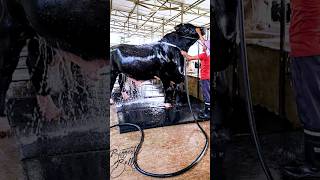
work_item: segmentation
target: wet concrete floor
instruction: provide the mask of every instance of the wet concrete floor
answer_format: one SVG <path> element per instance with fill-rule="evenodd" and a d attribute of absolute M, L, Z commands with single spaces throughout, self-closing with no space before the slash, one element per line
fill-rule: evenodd
<path fill-rule="evenodd" d="M 184 124 L 154 128 L 145 130 L 145 140 L 140 153 L 138 162 L 142 168 L 148 171 L 160 173 L 167 173 L 179 170 L 191 163 L 201 150 L 205 142 L 203 136 L 196 125 L 192 123 Z M 132 132 L 120 134 L 118 129 L 112 129 L 110 133 L 110 163 L 111 179 L 118 180 L 148 180 L 153 178 L 142 175 L 135 170 L 132 164 L 133 151 L 139 141 L 140 134 L 137 132 Z M 173 178 L 168 179 L 183 180 L 195 180 L 193 179 L 202 180 L 210 180 L 210 148 L 207 153 L 199 164 L 191 170 L 180 176 Z M 110 125 L 118 123 L 118 118 L 116 112 L 116 107 L 111 105 L 110 120 Z M 210 126 L 208 122 L 202 122 L 201 124 L 209 135 Z"/>
<path fill-rule="evenodd" d="M 293 128 L 287 120 L 279 118 L 279 117 L 263 108 L 259 107 L 254 107 L 257 127 L 259 134 L 263 154 L 275 180 L 279 180 L 283 179 L 281 171 L 283 166 L 303 159 L 303 134 L 301 130 Z M 265 180 L 266 178 L 260 164 L 254 144 L 249 129 L 248 120 L 244 114 L 239 112 L 236 112 L 231 119 L 229 123 L 230 124 L 231 140 L 227 143 L 224 163 L 223 163 L 226 180 Z"/>
<path fill-rule="evenodd" d="M 19 152 L 18 147 L 15 136 L 11 135 L 10 135 L 0 138 L 0 179 L 3 180 L 23 180 L 23 172 L 22 167 L 20 163 Z M 6 118 L 0 117 L 0 131 L 4 131 L 8 132 L 8 122 Z"/>
<path fill-rule="evenodd" d="M 225 174 L 228 180 L 262 180 L 266 179 L 266 178 L 262 169 L 259 162 L 255 147 L 250 136 L 242 136 L 234 137 L 227 147 L 226 157 L 225 162 Z M 275 180 L 279 180 L 282 179 L 281 170 L 283 165 L 286 165 L 287 163 L 291 163 L 296 159 L 303 159 L 302 154 L 303 150 L 302 141 L 303 140 L 302 133 L 298 132 L 289 132 L 285 133 L 277 133 L 264 135 L 260 136 L 263 153 L 267 163 Z"/>
<path fill-rule="evenodd" d="M 115 105 L 118 118 L 120 123 L 133 123 L 138 125 L 144 129 L 167 126 L 180 124 L 194 122 L 194 119 L 187 103 L 185 94 L 179 97 L 181 98 L 179 103 L 174 103 L 172 108 L 167 108 L 165 107 L 163 90 L 161 84 L 155 83 L 151 80 L 152 81 L 146 81 L 142 83 L 137 86 L 131 85 L 133 84 L 129 82 L 125 83 L 130 85 L 127 87 L 130 98 L 126 100 L 123 100 L 120 93 L 116 93 L 120 91 L 118 85 L 116 85 L 114 90 L 113 97 L 116 101 Z M 201 110 L 201 102 L 195 98 L 190 96 L 191 100 L 191 105 L 195 115 L 200 108 Z M 128 127 L 120 127 L 121 132 L 126 132 L 134 130 L 134 128 Z"/>
<path fill-rule="evenodd" d="M 157 173 L 168 173 L 180 170 L 188 165 L 198 156 L 204 145 L 205 141 L 204 137 L 198 128 L 196 124 L 192 123 L 194 120 L 186 104 L 168 109 L 164 108 L 164 96 L 161 85 L 154 83 L 151 81 L 146 81 L 141 84 L 132 91 L 132 85 L 129 89 L 130 99 L 124 100 L 119 97 L 120 93 L 118 93 L 118 97 L 114 96 L 116 103 L 110 107 L 110 125 L 126 122 L 137 124 L 145 130 L 145 140 L 138 158 L 138 162 L 141 167 L 147 171 Z M 133 128 L 121 128 L 119 129 L 112 129 L 110 133 L 110 167 L 111 179 L 124 180 L 135 180 L 154 179 L 143 175 L 136 171 L 133 166 L 133 154 L 135 148 L 139 142 L 140 132 L 130 132 Z M 197 166 L 181 176 L 168 179 L 183 180 L 189 179 L 192 180 L 210 180 L 210 148 L 208 152 Z M 202 122 L 201 124 L 209 135 L 210 133 L 210 122 Z M 193 110 L 199 109 L 199 103 L 193 102 Z"/>

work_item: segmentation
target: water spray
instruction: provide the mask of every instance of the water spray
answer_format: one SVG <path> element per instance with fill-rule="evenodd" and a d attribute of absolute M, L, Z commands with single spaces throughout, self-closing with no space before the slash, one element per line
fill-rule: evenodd
<path fill-rule="evenodd" d="M 136 170 L 142 174 L 147 176 L 159 178 L 167 178 L 177 176 L 182 174 L 188 171 L 193 168 L 193 167 L 199 163 L 206 153 L 208 149 L 209 145 L 209 140 L 208 136 L 204 130 L 199 123 L 192 109 L 191 103 L 189 95 L 188 84 L 188 80 L 186 70 L 187 72 L 187 67 L 185 64 L 184 68 L 185 83 L 187 99 L 190 112 L 191 112 L 194 120 L 194 124 L 195 122 L 203 135 L 204 135 L 205 139 L 205 144 L 200 153 L 189 165 L 175 172 L 167 173 L 164 174 L 149 172 L 141 168 L 138 163 L 138 156 L 143 144 L 144 140 L 144 133 L 143 129 L 139 126 L 135 124 L 129 123 L 123 123 L 114 125 L 110 127 L 110 129 L 116 127 L 127 126 L 131 126 L 137 129 L 140 133 L 140 142 L 139 142 L 137 147 L 134 152 L 133 160 L 133 164 Z M 180 53 L 181 49 L 175 45 L 165 42 L 161 42 L 168 45 L 179 49 Z M 187 64 L 187 60 L 185 59 L 184 58 L 185 63 L 186 65 Z"/>

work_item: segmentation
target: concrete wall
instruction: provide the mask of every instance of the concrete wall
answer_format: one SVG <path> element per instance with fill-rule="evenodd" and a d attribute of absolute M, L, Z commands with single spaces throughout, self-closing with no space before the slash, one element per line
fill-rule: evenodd
<path fill-rule="evenodd" d="M 202 101 L 203 101 L 203 96 L 202 94 L 200 84 L 198 89 L 198 84 L 199 78 L 191 76 L 188 76 L 188 84 L 189 94 L 194 97 Z M 198 96 L 199 94 L 199 98 Z"/>
<path fill-rule="evenodd" d="M 250 80 L 251 84 L 253 101 L 255 105 L 260 105 L 266 108 L 270 111 L 278 114 L 279 104 L 279 55 L 280 55 L 279 50 L 274 49 L 257 45 L 247 45 L 248 55 L 248 60 Z M 299 127 L 300 125 L 297 114 L 296 106 L 293 89 L 291 83 L 289 72 L 286 78 L 285 88 L 286 90 L 286 110 L 286 117 L 292 122 L 295 127 Z"/>

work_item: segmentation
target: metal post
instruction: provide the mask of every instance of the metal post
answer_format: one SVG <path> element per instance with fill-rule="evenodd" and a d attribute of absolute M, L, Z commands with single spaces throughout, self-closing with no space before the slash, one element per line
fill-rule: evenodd
<path fill-rule="evenodd" d="M 183 23 L 183 19 L 184 11 L 184 3 L 181 3 L 181 23 Z"/>
<path fill-rule="evenodd" d="M 200 99 L 200 75 L 199 77 L 200 71 L 200 61 L 198 58 L 197 63 L 198 64 L 197 68 L 198 66 L 197 71 L 197 98 Z M 198 46 L 198 54 L 200 54 L 200 51 L 199 42 L 197 46 Z"/>
<path fill-rule="evenodd" d="M 162 36 L 164 36 L 164 25 L 165 21 L 163 17 L 163 19 L 162 32 Z"/>
<path fill-rule="evenodd" d="M 286 65 L 286 54 L 284 50 L 285 36 L 285 29 L 286 17 L 286 13 L 285 0 L 281 0 L 280 13 L 280 52 L 279 79 L 279 114 L 281 118 L 285 118 L 286 114 L 285 109 L 285 103 L 286 99 L 285 98 L 286 94 L 285 87 L 285 81 L 286 69 L 285 71 Z"/>
<path fill-rule="evenodd" d="M 137 22 L 136 29 L 138 29 L 138 27 L 139 23 L 138 25 L 139 19 L 139 11 L 138 10 L 139 6 L 137 6 L 136 15 L 137 13 Z M 138 5 L 139 4 L 139 0 L 137 0 Z"/>
<path fill-rule="evenodd" d="M 114 1 L 110 0 L 110 15 L 111 17 L 112 6 L 112 2 Z"/>
<path fill-rule="evenodd" d="M 153 36 L 153 27 L 151 27 L 151 38 L 152 42 L 154 37 Z"/>

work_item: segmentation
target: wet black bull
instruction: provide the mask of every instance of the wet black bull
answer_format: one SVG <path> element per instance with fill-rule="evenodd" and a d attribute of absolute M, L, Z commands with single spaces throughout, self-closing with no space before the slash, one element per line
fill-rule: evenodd
<path fill-rule="evenodd" d="M 236 63 L 238 51 L 237 34 L 237 26 L 238 0 L 210 0 L 210 8 L 212 13 L 211 18 L 212 27 L 211 34 L 211 46 L 212 50 L 211 57 L 213 58 L 212 69 L 215 72 L 224 71 L 230 65 Z M 210 122 L 212 127 L 211 134 L 211 168 L 213 172 L 211 179 L 216 180 L 226 180 L 225 172 L 224 162 L 225 154 L 230 136 L 227 130 L 224 128 L 225 122 L 230 114 L 231 101 L 228 95 L 228 86 L 224 82 L 221 76 L 218 75 L 216 79 L 216 89 L 214 92 L 213 118 Z"/>
<path fill-rule="evenodd" d="M 111 90 L 112 90 L 117 77 L 121 73 L 134 79 L 139 80 L 145 80 L 154 79 L 155 76 L 160 78 L 165 92 L 165 103 L 173 103 L 173 92 L 176 88 L 170 84 L 171 81 L 178 84 L 184 81 L 184 77 L 183 73 L 184 69 L 184 58 L 180 52 L 181 50 L 188 51 L 190 47 L 200 38 L 195 30 L 197 27 L 191 24 L 181 24 L 175 27 L 175 31 L 167 34 L 159 41 L 154 43 L 142 45 L 132 45 L 122 44 L 112 47 L 110 52 L 111 72 Z M 119 80 L 121 90 L 123 87 L 123 81 Z M 204 34 L 203 29 L 201 29 L 203 36 Z"/>
<path fill-rule="evenodd" d="M 106 30 L 107 32 L 107 11 L 109 4 L 106 0 L 0 0 L 0 114 L 3 114 L 4 106 L 4 98 L 12 78 L 12 75 L 17 65 L 19 59 L 19 55 L 23 47 L 28 43 L 29 47 L 29 53 L 28 61 L 29 69 L 34 70 L 32 80 L 38 92 L 39 84 L 42 79 L 45 67 L 47 64 L 46 59 L 39 54 L 39 37 L 43 37 L 48 44 L 45 49 L 55 49 L 59 49 L 77 56 L 86 61 L 91 61 L 99 59 L 103 60 L 107 60 L 107 53 L 106 49 L 107 45 Z M 42 62 L 38 63 L 38 67 L 30 67 L 39 57 Z M 49 54 L 49 60 L 53 54 Z M 41 92 L 47 94 L 50 92 Z"/>
<path fill-rule="evenodd" d="M 237 37 L 237 10 L 238 0 L 210 0 L 210 7 L 212 14 L 210 18 L 212 23 L 211 38 L 212 58 L 213 56 L 212 70 L 215 72 L 223 71 L 231 64 L 235 62 L 237 57 L 237 41 L 236 43 Z"/>

